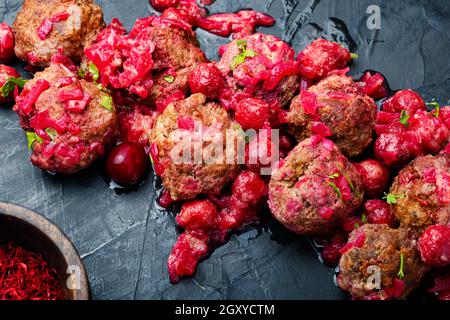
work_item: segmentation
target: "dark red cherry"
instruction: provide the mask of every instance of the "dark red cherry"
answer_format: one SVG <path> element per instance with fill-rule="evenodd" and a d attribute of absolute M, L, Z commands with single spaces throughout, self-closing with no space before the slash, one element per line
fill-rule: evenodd
<path fill-rule="evenodd" d="M 128 143 L 124 143 L 112 149 L 107 159 L 106 166 L 107 174 L 116 182 L 122 185 L 132 185 L 137 184 L 145 179 L 149 172 L 150 168 L 150 162 L 149 157 L 145 152 L 143 148 L 134 144 Z"/>

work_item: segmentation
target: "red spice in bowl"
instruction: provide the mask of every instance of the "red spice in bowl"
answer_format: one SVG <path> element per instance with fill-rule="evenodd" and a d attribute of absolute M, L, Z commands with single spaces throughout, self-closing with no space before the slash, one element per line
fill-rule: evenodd
<path fill-rule="evenodd" d="M 0 300 L 65 300 L 65 295 L 63 290 L 57 279 L 57 274 L 55 269 L 51 268 L 41 255 L 24 249 L 12 243 L 0 246 Z"/>

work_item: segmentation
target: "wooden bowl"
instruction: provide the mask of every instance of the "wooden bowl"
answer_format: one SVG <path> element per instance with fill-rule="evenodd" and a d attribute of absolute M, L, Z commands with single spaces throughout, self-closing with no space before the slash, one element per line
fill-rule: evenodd
<path fill-rule="evenodd" d="M 33 211 L 11 203 L 0 202 L 0 244 L 4 244 L 12 242 L 30 251 L 41 254 L 44 260 L 57 271 L 60 283 L 65 292 L 66 300 L 90 300 L 90 292 L 88 278 L 82 261 L 71 242 L 57 226 L 41 215 Z"/>

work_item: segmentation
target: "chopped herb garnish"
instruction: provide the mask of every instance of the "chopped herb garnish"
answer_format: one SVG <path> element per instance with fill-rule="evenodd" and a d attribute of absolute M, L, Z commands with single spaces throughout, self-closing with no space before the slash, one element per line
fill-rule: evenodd
<path fill-rule="evenodd" d="M 51 140 L 55 140 L 53 139 L 58 135 L 56 131 L 55 130 L 51 128 L 48 128 L 44 131 L 50 136 Z"/>
<path fill-rule="evenodd" d="M 367 222 L 367 218 L 366 214 L 363 213 L 361 217 L 361 222 L 365 224 Z"/>
<path fill-rule="evenodd" d="M 409 125 L 408 121 L 410 117 L 410 115 L 408 115 L 408 113 L 404 110 L 403 109 L 400 116 L 400 120 L 399 120 L 401 124 L 407 126 Z"/>
<path fill-rule="evenodd" d="M 434 101 L 434 102 L 427 103 L 427 105 L 434 108 L 435 109 L 433 113 L 433 115 L 437 118 L 439 117 L 440 113 L 440 105 L 439 103 Z"/>
<path fill-rule="evenodd" d="M 351 58 L 354 59 L 358 59 L 359 57 L 359 55 L 355 53 L 351 53 Z"/>
<path fill-rule="evenodd" d="M 400 255 L 400 268 L 398 273 L 397 276 L 400 280 L 404 279 L 405 275 L 404 274 L 404 256 L 402 252 Z"/>
<path fill-rule="evenodd" d="M 330 179 L 335 179 L 339 177 L 340 176 L 339 173 L 335 173 L 329 176 Z"/>
<path fill-rule="evenodd" d="M 8 79 L 1 88 L 1 93 L 2 97 L 6 98 L 7 97 L 13 92 L 16 86 L 20 87 L 18 88 L 23 88 L 27 80 L 24 79 L 19 77 L 19 78 L 12 77 Z"/>
<path fill-rule="evenodd" d="M 236 43 L 239 49 L 241 50 L 245 50 L 247 45 L 247 41 L 243 39 L 238 39 Z"/>
<path fill-rule="evenodd" d="M 85 78 L 86 74 L 86 72 L 83 68 L 79 68 L 77 71 L 78 76 L 82 78 Z"/>
<path fill-rule="evenodd" d="M 96 82 L 99 78 L 100 77 L 99 70 L 94 63 L 91 62 L 89 65 L 89 72 L 91 73 L 93 81 Z"/>
<path fill-rule="evenodd" d="M 100 105 L 109 111 L 113 111 L 114 110 L 114 106 L 112 97 L 110 96 L 103 96 Z"/>
<path fill-rule="evenodd" d="M 333 188 L 336 193 L 339 197 L 340 198 L 342 198 L 342 193 L 340 189 L 338 188 L 336 184 L 331 181 L 328 181 L 328 185 Z"/>
<path fill-rule="evenodd" d="M 101 91 L 106 93 L 110 93 L 111 91 L 107 88 L 101 84 L 97 84 L 97 88 Z"/>
<path fill-rule="evenodd" d="M 355 223 L 354 225 L 354 229 L 356 229 L 360 227 L 360 224 L 359 223 Z"/>
<path fill-rule="evenodd" d="M 166 75 L 165 77 L 164 75 L 164 80 L 169 83 L 173 83 L 175 79 L 175 77 L 171 75 Z"/>
<path fill-rule="evenodd" d="M 232 61 L 231 66 L 230 66 L 233 71 L 236 67 L 245 62 L 246 58 L 249 58 L 254 57 L 258 54 L 252 50 L 247 50 L 247 41 L 242 39 L 237 41 L 237 45 L 240 51 L 240 53 L 235 56 Z"/>
<path fill-rule="evenodd" d="M 382 198 L 389 204 L 397 204 L 398 200 L 398 199 L 402 199 L 405 198 L 405 195 L 397 195 L 392 193 L 386 194 L 385 192 L 385 196 Z"/>
<path fill-rule="evenodd" d="M 26 132 L 26 135 L 28 143 L 28 149 L 31 150 L 33 145 L 36 141 L 40 143 L 44 142 L 43 141 L 36 133 L 32 132 Z"/>

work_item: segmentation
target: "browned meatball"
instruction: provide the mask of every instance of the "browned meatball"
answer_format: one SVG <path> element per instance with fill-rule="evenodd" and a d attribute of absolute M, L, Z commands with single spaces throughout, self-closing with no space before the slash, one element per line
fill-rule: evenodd
<path fill-rule="evenodd" d="M 429 155 L 416 158 L 413 162 L 403 169 L 395 179 L 390 191 L 389 197 L 389 201 L 392 205 L 393 211 L 396 217 L 401 222 L 401 226 L 414 228 L 420 231 L 424 231 L 430 225 L 437 224 L 450 226 L 450 157 L 447 155 L 441 155 L 433 156 Z"/>
<path fill-rule="evenodd" d="M 294 58 L 295 52 L 287 43 L 271 35 L 257 33 L 245 37 L 241 39 L 236 39 L 220 49 L 223 54 L 218 66 L 226 78 L 228 86 L 232 91 L 243 92 L 251 94 L 268 102 L 273 108 L 286 106 L 298 91 L 299 84 L 298 71 L 298 65 Z"/>
<path fill-rule="evenodd" d="M 162 177 L 164 186 L 170 193 L 174 200 L 192 199 L 201 194 L 218 194 L 224 186 L 237 175 L 239 167 L 235 158 L 230 161 L 226 161 L 213 152 L 211 147 L 219 145 L 225 156 L 230 150 L 226 144 L 227 130 L 231 131 L 231 136 L 238 136 L 242 131 L 241 127 L 231 119 L 225 110 L 215 103 L 206 103 L 206 97 L 201 94 L 195 94 L 187 99 L 170 104 L 157 119 L 150 138 L 151 144 L 151 153 L 156 172 Z M 179 156 L 187 156 L 187 161 L 183 161 Z M 200 141 L 198 132 L 203 133 Z"/>
<path fill-rule="evenodd" d="M 330 232 L 361 205 L 363 197 L 363 186 L 361 178 L 356 169 L 331 141 L 318 136 L 314 136 L 301 142 L 282 162 L 280 168 L 274 171 L 269 186 L 269 206 L 274 216 L 289 229 L 299 234 L 312 235 L 326 234 Z"/>
<path fill-rule="evenodd" d="M 288 116 L 289 129 L 292 134 L 300 141 L 310 136 L 314 131 L 314 126 L 318 123 L 324 123 L 331 131 L 331 139 L 338 145 L 344 155 L 351 157 L 361 154 L 366 147 L 372 142 L 372 136 L 376 118 L 376 105 L 373 99 L 363 94 L 359 87 L 356 85 L 350 77 L 335 75 L 331 75 L 297 96 L 292 102 Z"/>
<path fill-rule="evenodd" d="M 191 71 L 199 64 L 207 61 L 207 58 L 200 48 L 196 36 L 195 32 L 184 30 L 174 26 L 167 26 L 161 27 L 151 27 L 150 36 L 156 47 L 153 55 L 153 59 L 155 63 L 153 74 L 155 83 L 147 99 L 150 104 L 155 104 L 158 100 L 166 98 L 178 90 L 186 94 L 189 89 L 189 85 L 188 78 Z M 173 75 L 174 79 L 168 78 L 167 75 Z"/>
<path fill-rule="evenodd" d="M 110 95 L 100 90 L 96 85 L 86 81 L 77 79 L 74 73 L 57 63 L 53 63 L 42 72 L 36 73 L 35 78 L 27 83 L 21 95 L 17 98 L 14 109 L 19 115 L 22 127 L 26 130 L 30 145 L 33 151 L 31 157 L 32 163 L 43 170 L 56 173 L 71 174 L 90 166 L 94 161 L 103 155 L 106 147 L 113 142 L 118 134 L 118 118 Z"/>
<path fill-rule="evenodd" d="M 339 286 L 350 293 L 354 299 L 376 300 L 381 299 L 399 299 L 406 298 L 411 291 L 419 286 L 422 278 L 428 269 L 422 262 L 416 247 L 416 242 L 406 229 L 392 229 L 388 226 L 383 224 L 366 224 L 352 232 L 339 264 L 340 272 L 338 279 Z"/>
<path fill-rule="evenodd" d="M 76 61 L 80 61 L 83 54 L 83 48 L 94 41 L 97 33 L 105 26 L 102 9 L 92 0 L 25 0 L 20 12 L 18 14 L 13 26 L 16 41 L 15 52 L 19 58 L 33 65 L 43 67 L 48 66 L 51 58 L 61 48 L 64 54 Z"/>

